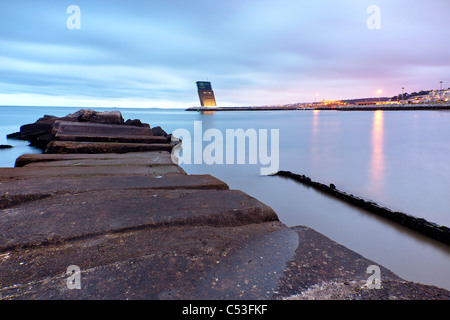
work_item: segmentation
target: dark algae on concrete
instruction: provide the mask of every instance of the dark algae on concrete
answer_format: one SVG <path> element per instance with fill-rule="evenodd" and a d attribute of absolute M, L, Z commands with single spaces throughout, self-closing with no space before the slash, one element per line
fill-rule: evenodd
<path fill-rule="evenodd" d="M 175 144 L 169 139 L 153 139 L 170 137 L 160 127 L 155 135 L 150 127 L 135 120 L 125 122 L 119 114 L 110 115 L 81 110 L 66 119 L 44 118 L 42 125 L 28 126 L 20 136 L 41 144 L 46 153 L 22 156 L 17 159 L 15 168 L 0 168 L 0 297 L 7 300 L 52 299 L 108 300 L 137 299 L 168 300 L 214 300 L 353 299 L 426 299 L 450 299 L 449 291 L 435 287 L 406 281 L 381 266 L 381 289 L 369 289 L 367 267 L 377 264 L 338 244 L 304 225 L 290 228 L 280 222 L 276 213 L 268 206 L 239 190 L 232 190 L 223 182 L 209 175 L 188 175 L 172 160 L 170 149 Z M 72 275 L 68 271 L 78 267 L 79 287 L 72 286 Z"/>

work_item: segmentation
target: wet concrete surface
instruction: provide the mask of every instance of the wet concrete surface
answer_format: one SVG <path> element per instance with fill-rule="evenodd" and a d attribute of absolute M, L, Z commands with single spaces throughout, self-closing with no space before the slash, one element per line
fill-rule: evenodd
<path fill-rule="evenodd" d="M 181 225 L 213 225 L 219 227 L 277 220 L 276 214 L 268 207 L 240 191 L 234 190 L 127 190 L 104 190 L 73 194 L 69 193 L 61 194 L 25 203 L 19 206 L 3 209 L 0 214 L 0 250 L 25 246 L 33 246 L 49 243 L 62 242 L 66 240 L 83 237 L 91 235 L 104 234 L 139 228 L 154 228 L 162 226 Z"/>
<path fill-rule="evenodd" d="M 46 195 L 71 192 L 81 193 L 96 190 L 111 190 L 116 189 L 120 190 L 135 189 L 212 189 L 225 190 L 229 188 L 225 183 L 209 175 L 200 175 L 190 176 L 179 174 L 175 175 L 168 175 L 163 179 L 157 177 L 147 176 L 104 176 L 86 177 L 81 179 L 77 179 L 72 177 L 66 177 L 34 179 L 28 179 L 9 181 L 5 183 L 0 182 L 0 199 L 4 200 L 2 208 L 8 208 L 7 201 L 15 197 L 22 199 L 22 203 L 26 201 L 28 196 L 36 195 Z"/>
<path fill-rule="evenodd" d="M 10 168 L 0 168 L 0 179 L 4 182 L 15 180 L 40 178 L 57 177 L 80 177 L 78 178 L 97 176 L 113 176 L 134 175 L 158 177 L 164 176 L 168 174 L 185 174 L 184 170 L 180 167 L 176 166 L 156 166 L 152 167 L 146 166 L 117 166 L 113 168 L 110 166 L 93 166 L 83 167 L 79 166 L 73 167 L 61 167 L 39 168 L 30 167 Z"/>
<path fill-rule="evenodd" d="M 137 230 L 80 239 L 62 244 L 20 249 L 2 254 L 0 289 L 3 299 L 160 299 L 164 300 L 179 299 L 199 300 L 248 299 L 266 300 L 273 299 L 449 299 L 448 290 L 403 281 L 388 270 L 381 267 L 382 283 L 381 289 L 367 289 L 365 268 L 374 263 L 337 244 L 320 234 L 306 227 L 288 228 L 277 221 L 234 227 L 188 226 Z M 72 264 L 81 268 L 81 290 L 68 290 L 66 268 Z"/>
<path fill-rule="evenodd" d="M 143 160 L 154 165 L 171 165 L 173 164 L 170 153 L 161 151 L 159 152 L 145 152 L 141 153 L 137 152 L 132 152 L 120 154 L 25 154 L 16 159 L 15 167 L 21 167 L 35 162 L 39 165 L 49 162 L 80 160 L 84 161 L 93 160 L 105 160 L 118 161 L 126 159 L 128 160 L 135 161 Z"/>

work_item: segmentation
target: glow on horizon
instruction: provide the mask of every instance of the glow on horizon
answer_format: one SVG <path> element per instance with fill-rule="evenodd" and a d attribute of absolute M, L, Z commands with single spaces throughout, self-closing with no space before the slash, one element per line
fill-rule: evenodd
<path fill-rule="evenodd" d="M 57 107 L 69 107 L 92 108 L 151 108 L 174 109 L 186 109 L 193 106 L 186 103 L 174 101 L 162 101 L 135 99 L 94 99 L 75 97 L 66 97 L 52 96 L 33 94 L 0 94 L 0 106 L 34 106 Z"/>
<path fill-rule="evenodd" d="M 186 108 L 199 105 L 194 82 L 207 78 L 212 82 L 218 106 L 249 106 L 276 105 L 313 102 L 316 91 L 320 89 L 320 100 L 336 100 L 374 97 L 374 88 L 382 83 L 384 96 L 395 96 L 402 92 L 402 87 L 407 87 L 409 92 L 439 89 L 439 81 L 450 82 L 450 47 L 446 41 L 449 25 L 447 14 L 450 10 L 450 0 L 429 0 L 426 6 L 412 6 L 408 0 L 391 1 L 379 0 L 382 29 L 371 29 L 367 27 L 369 1 L 326 0 L 319 2 L 301 2 L 297 0 L 223 1 L 148 1 L 140 0 L 104 2 L 77 0 L 81 19 L 80 29 L 70 30 L 66 24 L 68 4 L 57 4 L 53 0 L 29 1 L 25 4 L 20 1 L 3 0 L 0 15 L 2 23 L 0 66 L 1 105 L 59 105 L 70 106 L 84 104 L 101 106 L 134 107 Z M 204 14 L 205 3 L 208 3 L 208 14 Z"/>
<path fill-rule="evenodd" d="M 376 110 L 373 115 L 373 120 L 371 138 L 372 155 L 370 163 L 371 183 L 373 188 L 378 191 L 382 190 L 382 186 L 384 179 L 385 170 L 384 147 L 384 112 L 381 110 Z"/>

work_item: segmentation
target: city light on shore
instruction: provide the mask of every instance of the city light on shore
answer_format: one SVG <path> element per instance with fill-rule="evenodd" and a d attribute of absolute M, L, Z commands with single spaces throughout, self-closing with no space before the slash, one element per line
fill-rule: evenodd
<path fill-rule="evenodd" d="M 435 0 L 424 10 L 423 6 L 412 6 L 407 0 L 389 1 L 371 4 L 359 1 L 249 1 L 209 1 L 207 13 L 204 1 L 153 1 L 135 0 L 135 5 L 120 1 L 108 2 L 106 11 L 104 2 L 81 0 L 66 6 L 50 0 L 28 1 L 25 10 L 22 1 L 5 0 L 0 11 L 2 26 L 2 53 L 0 57 L 2 105 L 25 105 L 31 103 L 40 105 L 99 106 L 110 100 L 108 105 L 131 107 L 166 107 L 175 108 L 192 106 L 198 99 L 194 82 L 211 80 L 214 84 L 219 106 L 255 106 L 315 102 L 331 100 L 399 95 L 402 85 L 412 91 L 445 89 L 450 71 L 448 42 L 441 40 L 448 38 L 448 16 L 450 0 Z"/>

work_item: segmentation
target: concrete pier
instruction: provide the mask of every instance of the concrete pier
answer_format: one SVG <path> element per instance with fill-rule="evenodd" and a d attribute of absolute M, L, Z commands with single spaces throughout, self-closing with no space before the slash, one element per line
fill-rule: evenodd
<path fill-rule="evenodd" d="M 114 144 L 118 142 L 101 141 L 101 145 L 88 150 L 72 148 L 70 153 L 48 148 L 46 154 L 24 155 L 17 159 L 15 168 L 0 168 L 0 298 L 5 299 L 84 299 L 154 299 L 159 300 L 182 299 L 412 299 L 450 299 L 449 291 L 436 287 L 405 281 L 386 268 L 348 249 L 306 226 L 288 227 L 279 221 L 277 214 L 267 205 L 239 190 L 232 190 L 223 182 L 209 175 L 188 175 L 172 161 L 168 150 L 137 152 L 131 149 L 114 152 L 102 144 Z M 368 267 L 376 264 L 381 270 L 381 289 L 370 289 Z M 71 265 L 79 268 L 79 289 L 70 286 L 71 274 L 66 272 Z M 52 133 L 52 139 L 48 143 L 73 140 L 55 140 L 59 133 Z M 77 143 L 83 140 L 77 132 Z M 73 129 L 68 123 L 66 133 Z M 136 144 L 149 144 L 144 140 Z"/>

